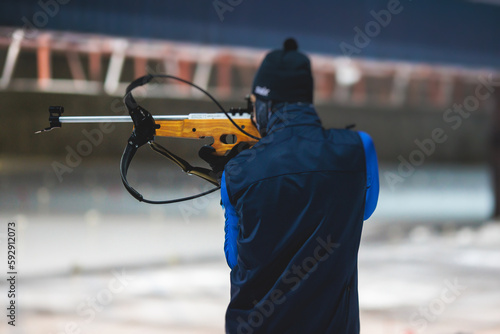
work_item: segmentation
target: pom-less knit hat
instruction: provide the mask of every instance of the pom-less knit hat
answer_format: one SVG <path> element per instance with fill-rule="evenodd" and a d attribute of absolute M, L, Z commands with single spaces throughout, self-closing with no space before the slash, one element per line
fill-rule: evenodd
<path fill-rule="evenodd" d="M 313 81 L 310 62 L 309 58 L 303 54 L 297 51 L 298 47 L 297 43 L 294 39 L 290 38 L 284 42 L 283 49 L 272 51 L 266 55 L 254 79 L 252 91 L 258 98 L 275 102 L 313 102 Z"/>

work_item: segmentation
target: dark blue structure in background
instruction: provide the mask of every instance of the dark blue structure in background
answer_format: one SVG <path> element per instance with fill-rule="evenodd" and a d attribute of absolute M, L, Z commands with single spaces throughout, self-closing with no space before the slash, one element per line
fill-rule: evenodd
<path fill-rule="evenodd" d="M 298 39 L 300 47 L 307 52 L 342 54 L 340 44 L 345 43 L 358 48 L 352 56 L 381 59 L 396 59 L 420 62 L 458 64 L 474 67 L 500 67 L 500 6 L 489 5 L 456 0 L 366 0 L 360 1 L 336 0 L 295 1 L 263 0 L 192 0 L 161 1 L 155 0 L 128 1 L 121 0 L 3 0 L 0 6 L 0 26 L 32 26 L 36 28 L 106 34 L 120 36 L 188 41 L 219 45 L 236 45 L 256 47 L 266 49 L 279 47 L 286 36 L 294 36 Z M 392 7 L 397 14 L 392 14 L 388 24 L 370 23 L 377 22 L 373 14 Z M 358 43 L 356 47 L 356 26 L 369 38 L 358 37 Z"/>

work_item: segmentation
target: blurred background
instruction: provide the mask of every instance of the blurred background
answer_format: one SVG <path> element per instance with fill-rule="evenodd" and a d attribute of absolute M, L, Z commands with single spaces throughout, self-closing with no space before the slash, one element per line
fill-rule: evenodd
<path fill-rule="evenodd" d="M 0 302 L 4 311 L 7 305 L 7 224 L 15 221 L 17 233 L 17 326 L 9 326 L 4 314 L 0 323 L 1 333 L 223 333 L 225 308 L 229 300 L 229 270 L 223 257 L 223 215 L 219 205 L 219 192 L 189 202 L 159 206 L 136 202 L 123 188 L 119 174 L 119 161 L 132 127 L 126 122 L 104 128 L 98 124 L 67 124 L 48 133 L 34 134 L 48 125 L 48 106 L 64 105 L 66 115 L 127 115 L 122 100 L 127 83 L 147 73 L 167 73 L 189 80 L 211 92 L 225 108 L 245 106 L 244 96 L 250 92 L 253 75 L 267 51 L 280 47 L 287 37 L 296 37 L 300 50 L 311 57 L 315 82 L 315 105 L 325 128 L 356 124 L 355 129 L 371 134 L 379 156 L 381 191 L 377 211 L 365 224 L 359 258 L 361 323 L 362 333 L 374 334 L 457 333 L 500 333 L 500 225 L 499 220 L 500 126 L 500 1 L 403 0 L 286 2 L 276 0 L 152 1 L 7 0 L 0 3 L 0 269 Z M 160 200 L 190 195 L 210 188 L 202 181 L 186 175 L 146 148 L 140 150 L 129 171 L 129 182 L 147 197 Z M 136 91 L 143 105 L 157 116 L 219 111 L 212 102 L 187 86 L 170 81 L 158 81 Z M 196 151 L 210 140 L 157 139 L 160 143 L 196 165 L 203 165 Z"/>

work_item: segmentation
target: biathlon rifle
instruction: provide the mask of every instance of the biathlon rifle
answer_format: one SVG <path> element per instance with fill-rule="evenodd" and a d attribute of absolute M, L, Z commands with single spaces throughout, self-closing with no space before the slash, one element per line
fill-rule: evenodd
<path fill-rule="evenodd" d="M 62 116 L 65 109 L 61 106 L 49 106 L 49 127 L 37 132 L 38 133 L 49 131 L 55 128 L 59 128 L 65 123 L 133 122 L 134 128 L 121 157 L 120 168 L 122 183 L 130 194 L 139 201 L 152 204 L 169 204 L 197 198 L 218 190 L 220 186 L 216 176 L 210 169 L 192 166 L 186 161 L 155 142 L 155 136 L 185 138 L 199 138 L 212 137 L 214 141 L 211 145 L 214 149 L 214 155 L 225 156 L 235 145 L 245 142 L 252 146 L 260 139 L 260 135 L 250 116 L 253 108 L 249 97 L 247 97 L 247 108 L 231 108 L 228 113 L 215 98 L 202 88 L 188 81 L 171 75 L 150 74 L 134 80 L 127 88 L 124 101 L 130 116 Z M 146 143 L 155 151 L 176 164 L 186 173 L 197 176 L 215 185 L 213 189 L 194 195 L 181 198 L 159 201 L 155 201 L 144 198 L 139 192 L 129 185 L 127 178 L 128 169 L 133 158 L 138 149 Z M 201 91 L 211 99 L 222 112 L 207 114 L 196 113 L 187 115 L 153 115 L 137 103 L 132 94 L 132 90 L 149 82 L 155 78 L 170 78 L 190 85 Z"/>

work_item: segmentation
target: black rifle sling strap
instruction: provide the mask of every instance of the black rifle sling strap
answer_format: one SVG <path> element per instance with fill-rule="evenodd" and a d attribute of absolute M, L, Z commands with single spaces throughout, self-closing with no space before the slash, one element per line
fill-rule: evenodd
<path fill-rule="evenodd" d="M 188 162 L 172 153 L 159 144 L 154 142 L 154 137 L 157 126 L 151 114 L 137 103 L 131 94 L 132 90 L 149 82 L 155 77 L 171 77 L 163 75 L 146 75 L 135 80 L 127 86 L 124 102 L 128 110 L 134 124 L 134 129 L 123 152 L 120 164 L 120 171 L 122 182 L 125 187 L 130 194 L 139 201 L 154 204 L 169 204 L 194 199 L 208 194 L 218 190 L 220 187 L 216 177 L 212 171 L 206 168 L 196 167 L 191 166 Z M 170 200 L 156 201 L 146 199 L 139 192 L 129 185 L 127 178 L 128 169 L 133 158 L 138 149 L 148 142 L 150 147 L 156 152 L 167 158 L 179 166 L 185 172 L 199 177 L 217 186 L 209 190 L 195 195 Z M 170 78 L 178 79 L 175 76 Z M 180 81 L 186 82 L 181 79 Z"/>

